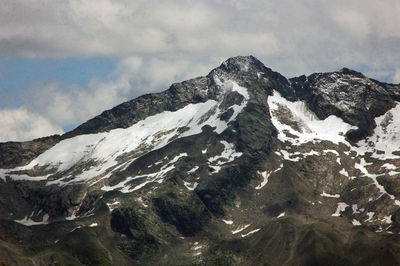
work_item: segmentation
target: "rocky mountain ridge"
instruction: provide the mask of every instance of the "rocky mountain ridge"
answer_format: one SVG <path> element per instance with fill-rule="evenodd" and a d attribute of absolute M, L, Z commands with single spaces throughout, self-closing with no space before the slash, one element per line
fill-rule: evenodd
<path fill-rule="evenodd" d="M 0 143 L 0 225 L 0 262 L 7 264 L 72 264 L 106 265 L 145 264 L 308 265 L 370 265 L 395 264 L 400 262 L 399 232 L 400 214 L 400 196 L 398 191 L 400 172 L 400 86 L 378 82 L 352 70 L 346 69 L 330 73 L 320 73 L 288 79 L 266 67 L 253 56 L 231 58 L 205 76 L 174 84 L 165 92 L 145 95 L 106 111 L 66 134 L 23 143 Z"/>

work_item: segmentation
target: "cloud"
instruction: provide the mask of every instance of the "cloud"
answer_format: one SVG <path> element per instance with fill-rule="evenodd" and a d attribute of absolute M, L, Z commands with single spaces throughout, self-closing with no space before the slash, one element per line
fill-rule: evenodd
<path fill-rule="evenodd" d="M 147 55 L 152 54 L 170 53 L 206 55 L 221 55 L 228 56 L 253 50 L 263 54 L 269 54 L 276 51 L 277 46 L 274 34 L 266 28 L 247 29 L 241 29 L 241 25 L 231 26 L 237 19 L 236 15 L 231 15 L 224 6 L 213 2 L 175 1 L 148 1 L 139 3 L 132 1 L 113 1 L 109 0 L 93 1 L 72 0 L 47 2 L 37 1 L 18 1 L 8 4 L 4 4 L 5 8 L 0 10 L 2 26 L 0 30 L 0 54 L 24 56 L 28 57 L 41 56 L 66 57 L 71 56 L 112 56 L 123 57 L 135 54 Z M 244 18 L 250 14 L 244 14 L 240 21 L 244 22 Z"/>
<path fill-rule="evenodd" d="M 29 93 L 25 94 L 25 107 L 32 112 L 41 114 L 45 117 L 52 123 L 65 128 L 71 128 L 99 114 L 103 111 L 123 102 L 132 99 L 145 93 L 156 92 L 167 89 L 172 83 L 207 74 L 211 68 L 220 63 L 220 60 L 214 62 L 212 59 L 199 58 L 195 59 L 191 58 L 186 60 L 170 56 L 146 58 L 146 57 L 132 56 L 123 59 L 118 63 L 115 70 L 106 77 L 96 77 L 91 80 L 86 88 L 75 84 L 54 83 L 44 84 L 39 84 Z"/>
<path fill-rule="evenodd" d="M 122 58 L 134 56 L 154 56 L 173 55 L 188 59 L 201 56 L 228 57 L 240 54 L 254 54 L 261 59 L 275 64 L 282 72 L 292 75 L 324 70 L 337 69 L 344 65 L 357 67 L 370 64 L 379 67 L 385 65 L 398 66 L 400 41 L 400 3 L 395 0 L 390 0 L 378 2 L 370 0 L 362 1 L 318 1 L 314 0 L 284 1 L 229 1 L 209 0 L 200 2 L 187 0 L 147 1 L 76 0 L 64 1 L 17 0 L 3 3 L 0 12 L 0 54 L 17 56 L 74 57 L 102 56 Z"/>
<path fill-rule="evenodd" d="M 64 131 L 59 127 L 53 124 L 48 120 L 42 116 L 37 114 L 30 113 L 26 109 L 20 108 L 22 109 L 6 109 L 0 110 L 0 122 L 2 129 L 0 132 L 0 142 L 3 142 L 11 140 L 18 141 L 30 140 L 36 138 L 56 134 L 60 134 Z"/>

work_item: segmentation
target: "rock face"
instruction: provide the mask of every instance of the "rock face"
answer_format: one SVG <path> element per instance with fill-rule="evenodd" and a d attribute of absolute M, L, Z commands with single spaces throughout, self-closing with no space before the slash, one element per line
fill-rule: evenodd
<path fill-rule="evenodd" d="M 0 143 L 0 168 L 13 168 L 17 166 L 23 165 L 29 162 L 40 154 L 60 141 L 60 136 L 56 135 L 54 136 L 46 137 L 24 142 L 12 142 Z"/>
<path fill-rule="evenodd" d="M 205 76 L 174 84 L 164 92 L 146 95 L 114 107 L 65 134 L 21 143 L 0 143 L 0 264 L 23 265 L 235 265 L 395 265 L 400 263 L 400 85 L 380 83 L 348 68 L 332 73 L 320 73 L 288 79 L 266 67 L 253 56 L 231 58 Z"/>
<path fill-rule="evenodd" d="M 341 118 L 348 123 L 357 126 L 357 130 L 349 131 L 347 135 L 350 141 L 357 141 L 366 137 L 371 134 L 376 126 L 374 119 L 379 116 L 384 114 L 395 106 L 396 100 L 399 101 L 399 94 L 398 90 L 394 90 L 392 86 L 375 81 L 366 77 L 361 73 L 345 68 L 337 72 L 329 73 L 319 73 L 313 74 L 308 77 L 303 76 L 296 78 L 290 80 L 296 96 L 291 98 L 299 99 L 306 102 L 308 107 L 317 115 L 319 119 L 324 119 L 331 115 L 334 115 Z"/>

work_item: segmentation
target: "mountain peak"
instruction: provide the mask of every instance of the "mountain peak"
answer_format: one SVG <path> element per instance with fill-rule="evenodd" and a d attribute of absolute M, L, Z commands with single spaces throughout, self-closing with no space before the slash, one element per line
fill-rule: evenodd
<path fill-rule="evenodd" d="M 258 90 L 267 90 L 269 94 L 274 90 L 278 90 L 282 92 L 290 98 L 293 97 L 293 92 L 291 91 L 289 83 L 287 79 L 279 73 L 265 66 L 262 62 L 252 55 L 247 56 L 240 56 L 232 57 L 226 60 L 218 67 L 212 70 L 207 76 L 209 78 L 213 80 L 229 80 L 234 81 L 241 86 L 243 86 L 253 91 Z"/>
<path fill-rule="evenodd" d="M 229 68 L 229 67 L 233 67 L 238 68 L 243 71 L 247 71 L 251 68 L 250 67 L 255 65 L 258 66 L 263 65 L 258 59 L 251 55 L 247 56 L 238 56 L 229 58 L 222 63 L 222 65 L 223 65 Z"/>
<path fill-rule="evenodd" d="M 272 70 L 264 66 L 264 64 L 259 60 L 255 57 L 251 55 L 247 56 L 238 56 L 229 58 L 222 63 L 218 68 L 215 69 L 220 70 L 221 70 L 226 73 L 241 75 L 256 75 L 268 71 L 266 72 L 272 71 Z"/>
<path fill-rule="evenodd" d="M 344 67 L 337 72 L 345 74 L 350 75 L 351 75 L 362 78 L 366 78 L 365 77 L 362 73 L 346 67 Z"/>
<path fill-rule="evenodd" d="M 371 264 L 369 255 L 379 258 L 376 264 L 399 265 L 400 256 L 394 247 L 399 245 L 400 223 L 400 133 L 400 98 L 393 96 L 400 88 L 357 76 L 357 72 L 348 69 L 327 73 L 318 73 L 289 80 L 265 66 L 253 56 L 231 57 L 205 76 L 173 84 L 164 92 L 144 95 L 105 112 L 64 135 L 25 143 L 0 143 L 0 239 L 0 264 L 28 265 L 28 259 L 34 264 L 53 264 L 96 265 L 168 265 L 207 264 L 252 265 L 265 263 L 274 265 L 343 264 Z M 315 243 L 322 243 L 318 253 L 307 251 L 315 249 Z"/>

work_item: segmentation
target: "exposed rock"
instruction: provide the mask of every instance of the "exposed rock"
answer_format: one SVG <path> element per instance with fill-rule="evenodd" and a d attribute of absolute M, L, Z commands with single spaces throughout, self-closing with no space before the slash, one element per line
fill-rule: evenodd
<path fill-rule="evenodd" d="M 61 140 L 61 136 L 56 135 L 48 137 L 41 138 L 30 141 L 22 142 L 10 142 L 0 143 L 0 168 L 13 168 L 17 166 L 23 165 L 27 163 L 37 156 L 57 143 Z"/>
<path fill-rule="evenodd" d="M 375 125 L 374 118 L 382 115 L 395 106 L 397 97 L 393 97 L 396 93 L 394 88 L 382 83 L 380 83 L 366 77 L 361 73 L 345 68 L 344 68 L 338 72 L 326 73 L 318 73 L 307 76 L 302 76 L 290 79 L 291 84 L 295 92 L 297 99 L 306 101 L 307 105 L 320 119 L 324 119 L 331 115 L 342 118 L 345 122 L 358 127 L 358 129 L 347 133 L 349 140 L 355 142 L 372 134 Z"/>

